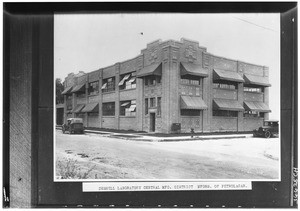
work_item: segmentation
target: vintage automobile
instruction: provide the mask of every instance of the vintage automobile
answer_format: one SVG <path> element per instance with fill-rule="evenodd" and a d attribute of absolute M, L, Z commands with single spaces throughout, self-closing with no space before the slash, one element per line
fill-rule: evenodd
<path fill-rule="evenodd" d="M 67 130 L 70 134 L 76 133 L 80 133 L 82 134 L 84 133 L 84 129 L 83 122 L 82 118 L 68 118 L 67 121 L 67 123 L 62 125 L 62 131 L 64 134 Z"/>
<path fill-rule="evenodd" d="M 256 137 L 263 137 L 268 138 L 276 136 L 278 136 L 279 126 L 278 122 L 280 121 L 274 120 L 265 120 L 263 126 L 258 129 L 259 130 L 255 129 L 253 132 L 253 136 Z"/>

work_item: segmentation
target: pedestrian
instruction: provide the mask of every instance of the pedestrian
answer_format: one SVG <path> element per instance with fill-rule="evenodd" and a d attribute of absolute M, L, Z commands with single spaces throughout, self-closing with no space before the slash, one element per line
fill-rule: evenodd
<path fill-rule="evenodd" d="M 193 138 L 195 131 L 194 133 L 194 128 L 191 128 L 191 138 Z"/>

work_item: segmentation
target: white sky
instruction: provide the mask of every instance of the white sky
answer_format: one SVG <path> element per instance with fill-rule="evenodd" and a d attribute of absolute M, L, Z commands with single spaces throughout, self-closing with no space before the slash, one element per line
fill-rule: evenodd
<path fill-rule="evenodd" d="M 175 14 L 144 14 L 67 14 L 69 15 L 60 14 L 54 16 L 54 77 L 64 79 L 71 72 L 78 73 L 78 71 L 88 72 L 120 62 L 130 59 L 140 54 L 140 51 L 145 48 L 148 43 L 158 39 L 165 40 L 171 39 L 178 40 L 182 37 L 198 41 L 200 46 L 206 47 L 208 52 L 216 55 L 269 67 L 269 78 L 272 85 L 270 88 L 269 105 L 271 110 L 270 119 L 279 119 L 280 113 L 280 14 L 274 14 Z"/>

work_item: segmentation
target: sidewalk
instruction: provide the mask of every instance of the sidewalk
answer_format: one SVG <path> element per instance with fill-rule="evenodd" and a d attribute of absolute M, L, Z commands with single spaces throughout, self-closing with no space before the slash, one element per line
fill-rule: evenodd
<path fill-rule="evenodd" d="M 215 134 L 211 135 L 205 134 L 202 135 L 196 134 L 192 137 L 188 134 L 179 134 L 178 136 L 164 137 L 160 136 L 160 134 L 155 135 L 155 133 L 150 133 L 148 136 L 148 133 L 131 133 L 125 132 L 127 133 L 117 132 L 102 131 L 86 129 L 85 132 L 86 133 L 94 134 L 98 134 L 105 137 L 109 137 L 122 139 L 129 140 L 142 141 L 161 142 L 182 141 L 191 141 L 204 140 L 221 139 L 225 139 L 253 137 L 251 133 L 245 134 L 219 134 L 221 135 Z M 57 129 L 62 129 L 59 127 L 57 127 Z"/>

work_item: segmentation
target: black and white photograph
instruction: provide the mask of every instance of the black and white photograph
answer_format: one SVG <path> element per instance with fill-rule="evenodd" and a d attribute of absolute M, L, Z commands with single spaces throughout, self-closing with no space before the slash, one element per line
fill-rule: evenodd
<path fill-rule="evenodd" d="M 58 14 L 54 14 L 54 120 L 54 182 L 83 181 L 280 181 L 280 101 L 280 14 L 276 13 L 176 14 L 147 13 L 91 14 Z"/>

